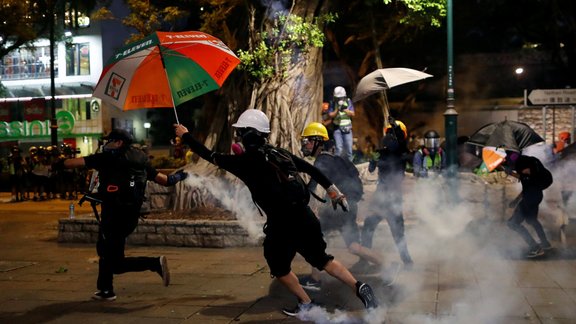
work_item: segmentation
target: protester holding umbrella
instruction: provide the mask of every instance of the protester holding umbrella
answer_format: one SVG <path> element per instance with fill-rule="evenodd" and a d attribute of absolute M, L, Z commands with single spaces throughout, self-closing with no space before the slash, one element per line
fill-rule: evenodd
<path fill-rule="evenodd" d="M 552 175 L 536 157 L 521 155 L 515 159 L 513 176 L 519 178 L 522 185 L 522 192 L 510 205 L 515 207 L 512 217 L 507 222 L 508 227 L 518 233 L 525 241 L 529 246 L 529 251 L 526 256 L 532 258 L 544 255 L 546 251 L 551 249 L 552 247 L 546 236 L 543 228 L 537 217 L 538 215 L 539 205 L 543 199 L 543 190 L 547 188 L 551 185 L 553 180 Z M 522 224 L 524 221 L 528 224 L 533 227 L 541 243 L 537 243 L 529 232 Z"/>
<path fill-rule="evenodd" d="M 319 221 L 308 205 L 310 194 L 297 172 L 306 172 L 326 190 L 335 208 L 337 204 L 347 209 L 347 199 L 331 181 L 315 167 L 285 150 L 267 144 L 267 138 L 270 132 L 269 118 L 260 110 L 248 109 L 241 114 L 237 122 L 232 125 L 240 138 L 245 151 L 241 154 L 224 154 L 213 152 L 192 137 L 187 128 L 182 125 L 175 125 L 175 133 L 196 153 L 202 158 L 235 175 L 246 184 L 257 207 L 266 214 L 267 220 L 263 230 L 266 235 L 263 245 L 265 257 L 271 273 L 275 277 L 298 298 L 297 308 L 282 310 L 286 315 L 295 316 L 301 311 L 311 308 L 313 302 L 300 284 L 297 277 L 291 269 L 291 263 L 297 252 L 301 254 L 309 264 L 332 275 L 345 283 L 354 290 L 367 309 L 377 307 L 377 302 L 370 286 L 357 280 L 353 276 L 344 266 L 325 251 L 326 247 Z"/>
<path fill-rule="evenodd" d="M 371 206 L 375 213 L 365 219 L 362 231 L 362 245 L 371 249 L 374 232 L 379 223 L 385 218 L 389 225 L 392 235 L 405 267 L 412 267 L 413 261 L 408 251 L 404 230 L 402 186 L 405 175 L 406 161 L 408 155 L 407 140 L 407 132 L 404 124 L 390 116 L 389 121 L 390 125 L 386 129 L 381 148 L 377 150 L 378 154 L 369 164 L 369 171 L 373 172 L 377 167 L 378 171 L 378 183 L 372 199 Z"/>
<path fill-rule="evenodd" d="M 97 252 L 99 257 L 99 272 L 97 282 L 97 290 L 91 298 L 98 300 L 111 301 L 117 299 L 113 286 L 113 275 L 129 272 L 150 271 L 158 273 L 161 277 L 165 286 L 169 286 L 170 276 L 166 258 L 162 256 L 158 257 L 124 257 L 126 239 L 135 229 L 138 223 L 147 180 L 153 181 L 164 186 L 171 186 L 186 178 L 187 174 L 182 171 L 167 176 L 154 169 L 150 164 L 147 155 L 141 150 L 131 146 L 133 139 L 129 133 L 121 129 L 114 129 L 105 137 L 106 143 L 103 147 L 103 152 L 84 157 L 66 159 L 62 159 L 51 167 L 56 170 L 85 167 L 97 170 L 99 179 L 98 196 L 102 203 L 99 232 L 97 244 Z"/>

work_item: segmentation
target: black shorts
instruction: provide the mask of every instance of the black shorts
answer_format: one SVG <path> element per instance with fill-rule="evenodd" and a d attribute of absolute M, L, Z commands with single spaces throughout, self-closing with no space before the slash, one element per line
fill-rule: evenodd
<path fill-rule="evenodd" d="M 334 257 L 326 253 L 326 246 L 320 224 L 317 218 L 308 206 L 303 210 L 296 215 L 287 213 L 282 215 L 274 215 L 274 217 L 282 217 L 282 221 L 268 222 L 264 230 L 266 236 L 263 243 L 264 251 L 264 256 L 270 269 L 272 276 L 279 277 L 287 275 L 291 270 L 291 263 L 297 252 L 303 256 L 308 263 L 321 271 L 329 261 L 334 259 Z"/>

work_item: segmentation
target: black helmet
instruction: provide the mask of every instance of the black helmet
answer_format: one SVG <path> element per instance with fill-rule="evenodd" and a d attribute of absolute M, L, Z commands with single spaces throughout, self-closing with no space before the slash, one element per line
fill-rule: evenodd
<path fill-rule="evenodd" d="M 125 146 L 130 145 L 133 141 L 132 135 L 125 130 L 123 129 L 113 129 L 108 135 L 104 137 L 104 140 L 121 140 L 123 141 Z"/>
<path fill-rule="evenodd" d="M 440 145 L 440 137 L 438 133 L 434 130 L 428 130 L 424 135 L 424 146 L 429 149 L 437 149 Z"/>

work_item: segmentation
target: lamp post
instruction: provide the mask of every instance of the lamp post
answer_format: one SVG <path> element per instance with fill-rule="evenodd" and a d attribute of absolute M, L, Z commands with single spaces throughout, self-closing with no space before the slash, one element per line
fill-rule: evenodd
<path fill-rule="evenodd" d="M 55 73 L 54 68 L 55 48 L 55 34 L 54 3 L 53 3 L 47 7 L 49 7 L 49 29 L 50 61 L 50 79 L 51 83 L 50 92 L 51 96 L 50 103 L 51 116 L 50 125 L 51 141 L 51 145 L 57 145 L 58 140 L 57 137 L 57 130 L 58 128 L 56 116 L 55 91 Z"/>
<path fill-rule="evenodd" d="M 449 178 L 456 178 L 458 166 L 457 145 L 457 118 L 458 114 L 454 107 L 455 99 L 454 92 L 454 69 L 453 46 L 453 31 L 452 0 L 447 0 L 447 61 L 448 69 L 447 78 L 448 82 L 447 87 L 447 108 L 444 113 L 445 121 L 446 144 L 447 166 L 447 174 Z"/>

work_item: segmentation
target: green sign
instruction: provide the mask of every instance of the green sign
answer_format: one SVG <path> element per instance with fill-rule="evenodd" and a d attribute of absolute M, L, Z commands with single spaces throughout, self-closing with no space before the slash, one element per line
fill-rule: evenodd
<path fill-rule="evenodd" d="M 0 122 L 0 140 L 14 140 L 32 138 L 39 138 L 50 137 L 50 120 L 46 120 L 42 121 L 38 120 L 34 120 L 30 121 L 22 121 Z M 73 114 L 68 111 L 60 111 L 56 113 L 56 118 L 58 127 L 57 131 L 59 135 L 67 135 L 71 134 L 74 128 L 75 120 Z"/>

